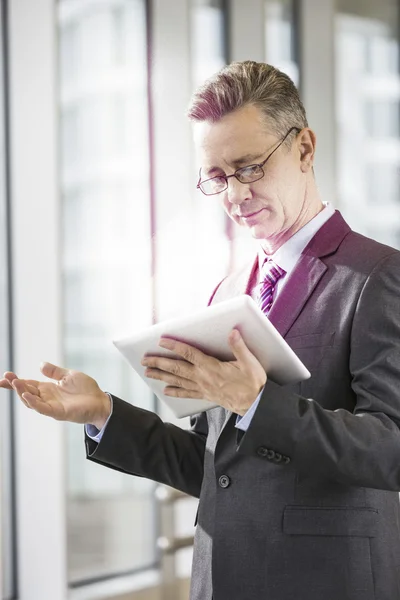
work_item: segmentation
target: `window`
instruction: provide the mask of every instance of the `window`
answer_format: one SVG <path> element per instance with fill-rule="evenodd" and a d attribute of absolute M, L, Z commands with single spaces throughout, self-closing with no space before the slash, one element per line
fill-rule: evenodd
<path fill-rule="evenodd" d="M 191 36 L 192 46 L 191 50 L 192 72 L 193 85 L 195 89 L 211 76 L 225 65 L 225 16 L 223 4 L 223 0 L 192 0 L 191 5 Z"/>
<path fill-rule="evenodd" d="M 193 236 L 190 245 L 191 251 L 189 260 L 192 267 L 188 264 L 188 270 L 193 276 L 193 280 L 187 290 L 187 306 L 190 311 L 204 307 L 205 297 L 210 294 L 220 279 L 225 275 L 229 265 L 231 250 L 230 246 L 228 218 L 225 214 L 217 198 L 210 199 L 204 196 L 196 187 L 198 176 L 198 165 L 194 164 L 192 185 L 194 200 L 192 218 Z M 227 18 L 223 0 L 191 0 L 191 68 L 193 87 L 193 91 L 226 64 L 226 36 Z M 201 296 L 197 297 L 196 291 L 202 292 Z"/>
<path fill-rule="evenodd" d="M 266 54 L 265 59 L 267 63 L 271 64 L 279 69 L 289 75 L 296 85 L 299 86 L 299 75 L 298 60 L 296 44 L 296 32 L 297 22 L 295 22 L 295 4 L 294 0 L 265 0 L 265 28 Z"/>
<path fill-rule="evenodd" d="M 226 218 L 218 200 L 212 202 L 196 189 L 199 167 L 193 156 L 193 146 L 191 140 L 189 149 L 190 155 L 185 155 L 181 148 L 177 148 L 174 171 L 170 170 L 165 180 L 162 199 L 158 194 L 156 211 L 157 233 L 157 318 L 159 322 L 204 307 L 215 285 L 225 275 L 229 262 L 229 240 L 226 234 Z M 189 3 L 190 17 L 190 54 L 188 67 L 189 75 L 189 85 L 187 103 L 192 92 L 207 78 L 220 69 L 225 63 L 225 14 L 222 2 L 214 0 L 193 0 Z M 187 104 L 180 115 L 179 131 L 190 128 L 184 113 Z M 161 136 L 167 137 L 165 122 L 169 116 L 164 113 L 160 121 Z M 180 171 L 184 171 L 185 175 L 180 177 Z M 180 273 L 185 273 L 185 278 L 180 277 Z M 160 169 L 156 175 L 160 178 Z"/>
<path fill-rule="evenodd" d="M 153 394 L 113 347 L 112 339 L 152 324 L 151 250 L 146 35 L 146 4 L 144 0 L 105 0 L 101 2 L 61 0 L 58 6 L 60 49 L 61 176 L 63 219 L 64 361 L 69 368 L 78 369 L 94 377 L 102 388 L 147 409 L 153 409 Z M 85 460 L 82 426 L 68 425 L 68 572 L 71 585 L 147 568 L 156 562 L 154 484 L 144 479 L 128 476 Z"/>
<path fill-rule="evenodd" d="M 350 224 L 363 233 L 385 243 L 398 246 L 400 237 L 400 193 L 399 189 L 400 147 L 399 101 L 400 97 L 399 54 L 399 4 L 388 0 L 368 4 L 355 0 L 350 1 L 338 0 L 336 20 L 336 99 L 338 126 L 338 164 L 340 205 Z"/>

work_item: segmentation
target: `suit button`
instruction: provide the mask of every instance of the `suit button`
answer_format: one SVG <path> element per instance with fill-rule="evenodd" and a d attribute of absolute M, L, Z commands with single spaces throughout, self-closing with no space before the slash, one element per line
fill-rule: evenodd
<path fill-rule="evenodd" d="M 281 457 L 283 458 L 283 462 L 286 464 L 289 464 L 291 460 L 290 457 L 285 456 Z"/>
<path fill-rule="evenodd" d="M 275 452 L 272 450 L 268 450 L 267 455 L 267 459 L 269 460 L 273 460 L 275 457 Z"/>
<path fill-rule="evenodd" d="M 279 463 L 280 462 L 281 462 L 283 457 L 282 456 L 280 453 L 276 452 L 275 455 L 275 462 Z"/>
<path fill-rule="evenodd" d="M 225 488 L 227 488 L 230 484 L 230 479 L 228 476 L 224 475 L 221 475 L 219 479 L 219 483 L 220 487 Z"/>
<path fill-rule="evenodd" d="M 268 450 L 269 449 L 263 446 L 262 446 L 257 449 L 257 453 L 258 455 L 263 457 L 267 456 Z"/>

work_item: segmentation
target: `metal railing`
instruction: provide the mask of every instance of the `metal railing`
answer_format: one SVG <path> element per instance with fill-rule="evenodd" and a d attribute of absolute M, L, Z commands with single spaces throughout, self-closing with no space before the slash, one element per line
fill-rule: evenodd
<path fill-rule="evenodd" d="M 156 488 L 155 494 L 160 506 L 160 515 L 161 535 L 156 542 L 162 556 L 161 565 L 161 600 L 179 600 L 179 582 L 176 571 L 176 552 L 181 549 L 192 546 L 194 541 L 193 536 L 187 536 L 175 537 L 175 507 L 176 503 L 183 499 L 187 499 L 189 496 L 165 485 L 161 485 Z"/>

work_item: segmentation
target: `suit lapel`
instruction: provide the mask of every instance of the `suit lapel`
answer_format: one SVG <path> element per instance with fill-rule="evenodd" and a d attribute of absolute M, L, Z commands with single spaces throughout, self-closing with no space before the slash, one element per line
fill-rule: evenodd
<path fill-rule="evenodd" d="M 297 318 L 311 294 L 327 269 L 327 266 L 318 258 L 306 254 L 302 254 L 296 266 L 275 302 L 273 304 L 268 316 L 271 322 L 284 338 L 290 328 Z"/>
<path fill-rule="evenodd" d="M 278 297 L 274 303 L 269 314 L 269 318 L 281 335 L 285 336 L 295 321 L 327 269 L 326 265 L 321 258 L 335 252 L 344 238 L 351 230 L 341 215 L 339 211 L 335 211 L 334 215 L 322 226 L 308 244 Z M 252 286 L 255 282 L 256 275 L 258 268 L 258 255 L 254 259 L 239 270 L 226 278 L 218 288 L 213 299 L 213 303 L 222 301 L 243 294 L 250 295 Z"/>
<path fill-rule="evenodd" d="M 335 211 L 334 215 L 321 227 L 304 250 L 299 260 L 278 297 L 274 303 L 269 314 L 269 319 L 282 336 L 285 337 L 323 276 L 327 270 L 326 264 L 320 258 L 334 253 L 351 229 L 341 215 L 339 211 Z M 225 279 L 216 291 L 212 303 L 219 302 L 243 294 L 251 295 L 251 288 L 254 283 L 258 267 L 258 254 L 252 261 Z M 231 419 L 236 419 L 236 415 L 225 409 L 225 419 L 220 436 Z"/>
<path fill-rule="evenodd" d="M 300 313 L 327 269 L 326 264 L 320 259 L 335 252 L 344 238 L 351 230 L 339 212 L 335 211 L 334 215 L 320 228 L 304 250 L 299 260 L 277 299 L 273 304 L 268 318 L 284 338 Z"/>

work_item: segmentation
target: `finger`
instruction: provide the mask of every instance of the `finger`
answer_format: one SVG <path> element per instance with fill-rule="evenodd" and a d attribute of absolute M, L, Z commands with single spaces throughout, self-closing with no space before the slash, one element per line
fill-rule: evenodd
<path fill-rule="evenodd" d="M 40 393 L 38 387 L 29 383 L 28 380 L 25 380 L 24 382 L 26 386 L 27 391 L 32 394 L 40 397 Z"/>
<path fill-rule="evenodd" d="M 149 367 L 181 377 L 189 380 L 193 380 L 194 370 L 195 370 L 194 365 L 187 362 L 181 360 L 168 358 L 164 357 L 148 356 L 145 361 L 145 366 Z"/>
<path fill-rule="evenodd" d="M 36 380 L 24 379 L 16 378 L 11 381 L 11 385 L 12 385 L 14 381 L 24 383 L 24 384 L 32 386 L 37 390 L 40 382 Z"/>
<path fill-rule="evenodd" d="M 2 379 L 0 379 L 0 388 L 11 390 L 12 388 L 11 382 L 4 378 Z"/>
<path fill-rule="evenodd" d="M 20 396 L 19 397 L 21 401 L 27 408 L 31 409 L 31 407 L 24 397 L 24 395 Z"/>
<path fill-rule="evenodd" d="M 20 380 L 14 372 L 7 372 L 5 373 L 4 374 L 4 379 L 0 380 L 0 387 L 3 382 L 4 383 L 6 384 L 2 387 L 7 387 L 7 389 L 13 389 L 12 386 L 12 382 L 15 380 Z M 37 387 L 40 383 L 36 380 L 32 380 L 28 379 L 29 380 L 23 380 L 27 383 L 33 385 Z"/>
<path fill-rule="evenodd" d="M 182 398 L 201 399 L 206 400 L 203 394 L 199 391 L 185 389 L 168 386 L 163 391 L 166 396 Z"/>
<path fill-rule="evenodd" d="M 38 397 L 28 392 L 25 392 L 22 397 L 22 399 L 26 405 L 30 408 L 43 415 L 48 416 L 55 417 L 55 412 L 51 405 L 46 402 L 42 400 Z"/>
<path fill-rule="evenodd" d="M 188 362 L 196 366 L 204 364 L 204 360 L 209 357 L 198 349 L 190 345 L 180 341 L 171 338 L 161 337 L 159 342 L 159 346 L 167 349 L 172 351 L 182 357 Z"/>
<path fill-rule="evenodd" d="M 43 362 L 40 366 L 40 369 L 43 374 L 44 375 L 49 378 L 54 379 L 58 381 L 62 379 L 69 373 L 69 370 L 63 368 L 52 364 L 47 362 Z"/>
<path fill-rule="evenodd" d="M 25 380 L 24 384 L 25 383 L 27 387 L 27 390 L 35 394 L 38 394 L 38 388 L 36 384 L 38 384 L 39 383 L 32 380 Z M 6 380 L 0 380 L 0 387 L 4 387 L 5 389 L 12 390 L 19 392 L 18 391 L 14 385 Z M 8 382 L 3 385 L 2 382 L 6 381 Z"/>
<path fill-rule="evenodd" d="M 16 374 L 12 372 L 5 372 L 3 377 L 0 381 L 0 387 L 7 389 L 13 389 L 11 384 L 13 380 L 17 378 Z"/>
<path fill-rule="evenodd" d="M 238 361 L 247 362 L 247 363 L 252 362 L 257 359 L 255 357 L 250 351 L 246 345 L 240 333 L 237 329 L 233 329 L 228 338 L 228 342 L 235 357 Z"/>
<path fill-rule="evenodd" d="M 145 372 L 145 376 L 152 379 L 161 380 L 169 384 L 170 386 L 183 388 L 193 390 L 198 390 L 196 383 L 193 381 L 182 377 L 178 377 L 170 373 L 167 373 L 158 369 L 147 369 Z"/>
<path fill-rule="evenodd" d="M 23 380 L 15 379 L 14 379 L 11 385 L 12 385 L 12 387 L 18 394 L 22 394 L 25 391 L 27 391 L 25 382 Z"/>
<path fill-rule="evenodd" d="M 25 380 L 17 379 L 12 382 L 12 388 L 18 392 L 18 393 L 22 393 L 25 391 L 29 391 L 29 392 L 34 394 L 40 396 L 38 385 L 33 385 L 34 382 L 30 383 L 33 380 Z"/>
<path fill-rule="evenodd" d="M 27 392 L 28 393 L 41 400 L 39 391 L 38 387 L 39 383 L 34 380 L 27 380 L 15 379 L 12 383 L 12 387 L 17 393 L 24 404 L 29 408 L 32 408 L 27 402 L 24 396 Z M 38 385 L 32 385 L 36 383 Z"/>
<path fill-rule="evenodd" d="M 18 378 L 16 374 L 13 372 L 5 372 L 4 374 L 4 378 L 5 378 L 11 382 L 14 379 Z"/>
<path fill-rule="evenodd" d="M 23 393 L 21 389 L 21 393 L 19 393 L 14 385 L 10 385 L 10 389 L 16 392 L 19 397 L 23 403 L 23 404 L 29 408 L 30 408 L 26 401 L 23 399 L 22 394 Z"/>
<path fill-rule="evenodd" d="M 12 388 L 18 395 L 24 404 L 29 408 L 30 408 L 26 401 L 23 397 L 24 392 L 28 391 L 26 390 L 27 386 L 20 380 L 15 379 L 12 384 Z"/>

